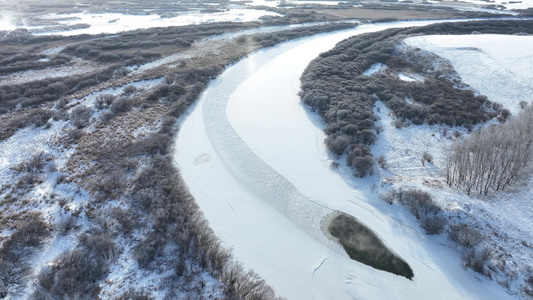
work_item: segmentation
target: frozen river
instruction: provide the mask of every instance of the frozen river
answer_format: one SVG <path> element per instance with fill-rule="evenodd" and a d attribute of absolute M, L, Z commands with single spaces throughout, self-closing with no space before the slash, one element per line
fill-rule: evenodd
<path fill-rule="evenodd" d="M 197 104 L 181 122 L 181 129 L 176 141 L 175 159 L 186 182 L 216 234 L 245 266 L 253 269 L 275 288 L 278 295 L 291 299 L 506 299 L 510 297 L 495 283 L 475 276 L 463 268 L 459 254 L 440 244 L 438 239 L 428 239 L 418 225 L 394 211 L 370 191 L 369 181 L 346 178 L 329 170 L 329 162 L 320 120 L 301 106 L 298 95 L 300 83 L 299 78 L 308 63 L 320 53 L 333 47 L 338 42 L 353 35 L 396 27 L 419 26 L 434 23 L 427 21 L 363 25 L 358 28 L 299 39 L 257 52 L 229 68 L 218 78 L 211 83 Z M 325 217 L 334 210 L 348 213 L 370 228 L 392 249 L 411 266 L 415 274 L 413 280 L 378 270 L 349 259 L 341 248 L 324 235 L 321 229 Z"/>

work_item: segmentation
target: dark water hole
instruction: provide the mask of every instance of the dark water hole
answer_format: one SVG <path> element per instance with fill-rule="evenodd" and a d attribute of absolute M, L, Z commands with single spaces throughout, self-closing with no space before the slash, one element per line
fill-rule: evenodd
<path fill-rule="evenodd" d="M 345 214 L 341 214 L 333 219 L 328 226 L 328 230 L 330 234 L 337 238 L 351 259 L 365 264 L 377 269 L 385 271 L 411 279 L 414 275 L 413 271 L 407 263 L 390 251 L 372 231 L 365 226 L 361 224 L 353 217 Z"/>

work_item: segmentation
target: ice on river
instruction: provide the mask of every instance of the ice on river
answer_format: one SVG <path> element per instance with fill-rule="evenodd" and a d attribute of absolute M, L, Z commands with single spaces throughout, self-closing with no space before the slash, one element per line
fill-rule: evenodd
<path fill-rule="evenodd" d="M 181 122 L 181 130 L 177 137 L 175 158 L 185 180 L 213 229 L 227 247 L 232 247 L 235 255 L 246 267 L 254 269 L 274 287 L 279 295 L 291 299 L 505 299 L 511 298 L 497 284 L 485 279 L 476 277 L 461 266 L 460 254 L 440 244 L 439 239 L 429 239 L 413 220 L 400 215 L 369 191 L 370 181 L 347 179 L 329 170 L 328 156 L 323 143 L 324 136 L 321 122 L 301 106 L 297 94 L 300 86 L 299 77 L 309 62 L 321 52 L 330 49 L 339 41 L 352 35 L 394 27 L 423 25 L 431 22 L 396 23 L 365 25 L 355 29 L 300 39 L 255 53 L 226 70 L 220 77 L 212 82 L 197 104 Z M 356 262 L 339 253 L 339 248 L 325 241 L 319 226 L 325 213 L 334 210 L 342 211 L 354 216 L 374 231 L 388 246 L 409 263 L 415 275 L 412 281 Z"/>

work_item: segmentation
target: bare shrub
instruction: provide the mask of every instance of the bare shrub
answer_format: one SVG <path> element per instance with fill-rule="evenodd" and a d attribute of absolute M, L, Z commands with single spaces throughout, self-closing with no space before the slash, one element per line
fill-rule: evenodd
<path fill-rule="evenodd" d="M 501 123 L 503 123 L 507 121 L 511 115 L 510 111 L 507 109 L 502 109 L 500 113 L 500 116 L 498 116 L 498 121 Z"/>
<path fill-rule="evenodd" d="M 369 175 L 373 175 L 374 171 L 375 162 L 373 158 L 370 156 L 366 156 L 362 157 L 354 157 L 350 162 L 349 160 L 349 165 L 351 166 L 354 171 L 354 175 L 361 178 L 366 176 Z"/>
<path fill-rule="evenodd" d="M 123 113 L 129 111 L 132 107 L 132 103 L 131 99 L 125 97 L 121 97 L 116 100 L 113 103 L 110 108 L 110 109 L 113 113 L 118 114 Z"/>
<path fill-rule="evenodd" d="M 100 54 L 99 52 L 97 59 L 102 62 L 114 62 L 119 60 L 120 58 L 118 55 L 110 52 L 101 52 Z"/>
<path fill-rule="evenodd" d="M 422 157 L 423 161 L 425 161 L 429 163 L 432 163 L 433 162 L 433 158 L 432 154 L 428 153 L 429 152 L 424 152 Z"/>
<path fill-rule="evenodd" d="M 80 299 L 87 295 L 92 294 L 96 287 L 97 282 L 102 279 L 107 272 L 107 268 L 103 262 L 86 255 L 85 251 L 77 250 L 65 252 L 58 257 L 52 266 L 45 266 L 40 272 L 37 278 L 38 294 L 32 295 L 34 299 L 38 296 L 46 295 L 51 298 L 70 299 L 75 298 Z"/>
<path fill-rule="evenodd" d="M 54 118 L 57 114 L 57 112 L 52 110 L 42 108 L 38 108 L 32 110 L 27 114 L 21 118 L 18 119 L 17 124 L 19 128 L 32 126 L 37 127 L 42 127 L 46 125 L 49 120 Z"/>
<path fill-rule="evenodd" d="M 400 119 L 395 119 L 397 120 L 393 121 L 393 126 L 398 129 L 409 126 L 408 122 L 406 122 Z"/>
<path fill-rule="evenodd" d="M 48 155 L 43 152 L 39 152 L 28 159 L 13 167 L 13 169 L 19 172 L 34 172 L 39 173 L 43 172 L 48 160 L 50 160 L 50 155 Z"/>
<path fill-rule="evenodd" d="M 448 223 L 447 219 L 443 216 L 437 215 L 433 216 L 426 216 L 422 217 L 421 222 L 421 226 L 425 229 L 426 233 L 431 235 L 434 234 L 439 234 L 443 232 Z"/>
<path fill-rule="evenodd" d="M 116 96 L 111 94 L 101 94 L 97 96 L 96 95 L 95 103 L 95 107 L 100 110 L 105 108 L 112 104 L 113 102 L 116 98 Z"/>
<path fill-rule="evenodd" d="M 80 105 L 72 110 L 70 117 L 70 118 L 72 125 L 79 129 L 80 129 L 88 125 L 91 117 L 92 117 L 93 111 L 91 108 L 84 106 Z"/>
<path fill-rule="evenodd" d="M 328 137 L 325 141 L 327 146 L 329 150 L 333 152 L 334 154 L 339 156 L 343 154 L 346 149 L 353 139 L 349 136 L 345 135 L 333 135 Z"/>
<path fill-rule="evenodd" d="M 368 145 L 374 144 L 377 139 L 376 135 L 372 130 L 368 129 L 362 129 L 359 135 L 359 140 L 361 144 Z"/>
<path fill-rule="evenodd" d="M 69 101 L 65 98 L 62 98 L 58 100 L 55 105 L 56 109 L 61 110 L 65 108 Z"/>
<path fill-rule="evenodd" d="M 76 219 L 74 217 L 70 216 L 63 219 L 57 224 L 56 228 L 59 232 L 61 235 L 65 235 L 69 233 L 72 230 L 78 228 Z"/>
<path fill-rule="evenodd" d="M 525 284 L 524 291 L 528 296 L 533 297 L 533 275 L 528 275 L 525 280 Z"/>
<path fill-rule="evenodd" d="M 96 195 L 100 198 L 108 197 L 118 192 L 122 189 L 124 182 L 123 178 L 125 170 L 118 168 L 109 171 L 109 172 L 102 176 L 95 177 L 88 180 L 89 185 L 89 189 Z"/>
<path fill-rule="evenodd" d="M 23 175 L 17 183 L 16 187 L 21 188 L 25 188 L 32 187 L 43 182 L 44 180 L 44 175 L 39 173 L 31 172 Z"/>
<path fill-rule="evenodd" d="M 241 264 L 233 263 L 232 265 L 228 266 L 222 275 L 223 282 L 225 283 L 225 295 L 230 299 L 238 298 L 243 299 L 274 299 L 275 297 L 274 292 L 253 270 L 245 271 Z"/>
<path fill-rule="evenodd" d="M 106 111 L 102 113 L 100 119 L 101 117 L 102 122 L 107 123 L 112 120 L 115 116 L 115 115 L 116 114 L 111 111 Z"/>
<path fill-rule="evenodd" d="M 488 277 L 490 274 L 487 264 L 492 257 L 494 252 L 485 247 L 481 248 L 475 248 L 469 251 L 463 256 L 463 260 L 466 266 L 479 273 Z"/>
<path fill-rule="evenodd" d="M 334 171 L 339 169 L 338 168 L 340 167 L 340 164 L 336 161 L 332 161 L 330 164 L 330 168 L 329 166 L 330 170 Z"/>
<path fill-rule="evenodd" d="M 136 222 L 135 218 L 134 220 L 135 216 L 131 210 L 125 210 L 121 208 L 116 207 L 112 209 L 111 213 L 111 217 L 115 220 L 117 221 L 121 228 L 121 232 L 127 233 L 134 229 L 136 226 L 138 222 Z"/>
<path fill-rule="evenodd" d="M 148 269 L 151 263 L 158 257 L 162 255 L 164 246 L 167 243 L 164 241 L 162 236 L 154 234 L 149 234 L 144 240 L 137 244 L 137 245 L 134 249 L 134 255 L 140 267 L 144 269 Z"/>
<path fill-rule="evenodd" d="M 398 194 L 396 191 L 391 189 L 384 194 L 382 194 L 379 196 L 382 200 L 391 205 L 393 204 Z"/>
<path fill-rule="evenodd" d="M 122 93 L 125 95 L 130 95 L 135 93 L 139 90 L 134 86 L 132 85 L 129 85 L 125 87 L 124 88 Z"/>
<path fill-rule="evenodd" d="M 50 228 L 48 224 L 44 221 L 40 215 L 36 215 L 24 221 L 17 222 L 16 226 L 16 230 L 11 236 L 9 243 L 11 243 L 18 248 L 27 247 L 34 247 L 39 245 L 43 238 L 47 236 Z M 4 242 L 3 247 L 6 248 L 6 242 Z"/>
<path fill-rule="evenodd" d="M 119 78 L 128 75 L 131 71 L 124 66 L 123 66 L 114 70 L 112 74 L 112 78 Z M 95 57 L 96 56 L 100 53 L 95 53 Z M 89 53 L 90 54 L 91 50 Z"/>
<path fill-rule="evenodd" d="M 102 260 L 108 260 L 114 258 L 117 254 L 117 249 L 115 244 L 111 237 L 105 233 L 85 233 L 79 237 L 79 242 L 86 250 L 89 255 L 97 259 Z"/>
<path fill-rule="evenodd" d="M 440 207 L 435 204 L 430 194 L 427 192 L 420 190 L 408 190 L 399 192 L 399 201 L 403 204 L 408 207 L 409 211 L 418 219 L 421 219 L 426 216 L 435 215 L 441 211 Z"/>
<path fill-rule="evenodd" d="M 150 295 L 151 294 L 145 291 L 139 291 L 129 290 L 114 298 L 116 300 L 150 300 L 154 299 L 154 297 Z"/>
<path fill-rule="evenodd" d="M 477 245 L 485 239 L 484 235 L 479 231 L 477 229 L 471 228 L 465 223 L 463 223 L 456 225 L 451 225 L 449 229 L 449 238 L 460 245 L 465 247 L 470 248 Z"/>
<path fill-rule="evenodd" d="M 84 136 L 85 134 L 84 130 L 76 128 L 72 129 L 67 131 L 67 136 L 71 142 L 76 142 Z"/>
<path fill-rule="evenodd" d="M 70 199 L 62 197 L 57 200 L 59 206 L 63 208 L 64 206 L 70 202 L 71 202 L 72 199 Z M 64 179 L 65 178 L 61 179 L 64 180 Z M 58 182 L 59 184 L 59 179 Z M 63 176 L 65 176 L 64 174 Z"/>
<path fill-rule="evenodd" d="M 385 169 L 389 166 L 388 165 L 384 156 L 382 155 L 381 155 L 377 157 L 376 161 L 380 167 L 380 168 Z"/>
<path fill-rule="evenodd" d="M 375 125 L 375 130 L 378 135 L 384 130 L 383 126 L 379 125 L 377 125 L 376 127 Z"/>
<path fill-rule="evenodd" d="M 176 119 L 172 117 L 167 117 L 169 116 L 165 117 L 164 118 L 162 122 L 161 127 L 159 132 L 163 134 L 173 135 L 175 131 L 174 129 L 176 125 Z"/>

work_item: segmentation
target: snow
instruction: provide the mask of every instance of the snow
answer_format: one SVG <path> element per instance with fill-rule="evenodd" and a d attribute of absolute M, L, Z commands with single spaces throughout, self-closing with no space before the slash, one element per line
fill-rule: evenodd
<path fill-rule="evenodd" d="M 48 19 L 57 20 L 58 24 L 70 26 L 82 24 L 87 24 L 91 27 L 81 29 L 50 31 L 42 26 L 22 26 L 32 31 L 32 29 L 37 31 L 36 35 L 65 35 L 69 36 L 73 35 L 86 34 L 115 33 L 132 30 L 156 27 L 181 26 L 203 23 L 218 22 L 245 22 L 258 20 L 261 16 L 280 16 L 279 14 L 263 10 L 249 9 L 230 9 L 226 11 L 214 13 L 185 13 L 175 17 L 165 18 L 158 15 L 151 14 L 147 15 L 134 15 L 114 13 L 108 13 L 98 14 L 85 12 L 81 13 L 61 14 L 52 14 L 43 16 L 43 19 Z M 0 27 L 0 30 L 7 30 L 13 28 L 7 27 Z"/>
<path fill-rule="evenodd" d="M 0 142 L 0 184 L 5 185 L 11 183 L 17 171 L 10 169 L 40 152 L 47 153 L 56 153 L 55 146 L 51 143 L 53 139 L 61 135 L 66 122 L 62 121 L 63 122 L 53 122 L 53 125 L 49 129 L 39 128 L 26 128 L 18 130 L 15 134 L 6 140 Z"/>
<path fill-rule="evenodd" d="M 464 82 L 472 87 L 481 94 L 489 96 L 489 100 L 501 103 L 515 115 L 520 109 L 518 103 L 522 101 L 531 102 L 530 96 L 533 92 L 533 36 L 517 36 L 486 34 L 481 35 L 469 35 L 425 36 L 415 37 L 404 39 L 407 45 L 429 51 L 449 60 Z"/>
<path fill-rule="evenodd" d="M 198 103 L 183 120 L 176 142 L 175 160 L 184 178 L 214 231 L 246 266 L 253 269 L 277 290 L 278 295 L 293 299 L 511 299 L 495 282 L 476 276 L 462 267 L 460 254 L 446 246 L 444 236 L 428 237 L 411 216 L 399 213 L 396 207 L 387 205 L 372 192 L 372 187 L 381 184 L 375 178 L 353 179 L 344 167 L 337 173 L 330 171 L 328 154 L 324 146 L 323 125 L 316 115 L 307 112 L 301 105 L 297 95 L 300 85 L 299 78 L 307 64 L 321 52 L 330 49 L 337 42 L 352 35 L 394 27 L 424 25 L 432 22 L 404 22 L 397 23 L 366 25 L 354 29 L 297 40 L 255 53 L 227 70 L 209 85 Z M 349 213 L 374 231 L 387 246 L 408 262 L 415 274 L 412 281 L 353 261 L 318 232 L 327 213 L 335 210 Z"/>
<path fill-rule="evenodd" d="M 44 79 L 78 75 L 79 74 L 86 74 L 97 70 L 102 67 L 95 64 L 95 63 L 75 57 L 73 57 L 72 61 L 62 66 L 51 67 L 39 70 L 31 70 L 12 73 L 6 75 L 0 76 L 0 85 L 15 84 L 21 84 Z"/>
<path fill-rule="evenodd" d="M 386 69 L 387 67 L 387 66 L 381 63 L 375 63 L 362 73 L 362 75 L 369 76 L 373 75 Z"/>
<path fill-rule="evenodd" d="M 260 6 L 277 7 L 281 2 L 282 1 L 264 0 L 252 0 L 250 1 L 245 1 L 244 4 L 251 6 Z M 244 2 L 241 0 L 229 0 L 232 2 Z"/>
<path fill-rule="evenodd" d="M 526 9 L 532 7 L 533 7 L 533 0 L 520 0 L 516 1 L 508 0 L 496 0 L 488 2 L 489 1 L 477 0 L 462 0 L 462 1 L 482 6 L 491 5 L 501 5 L 507 9 L 509 10 L 514 9 Z M 515 2 L 516 3 L 511 3 L 511 2 Z"/>
<path fill-rule="evenodd" d="M 403 81 L 409 82 L 413 82 L 417 80 L 409 76 L 402 73 L 399 73 L 398 76 L 399 79 Z"/>

